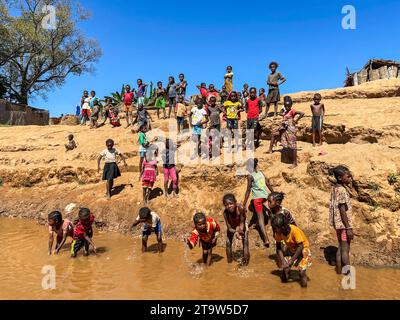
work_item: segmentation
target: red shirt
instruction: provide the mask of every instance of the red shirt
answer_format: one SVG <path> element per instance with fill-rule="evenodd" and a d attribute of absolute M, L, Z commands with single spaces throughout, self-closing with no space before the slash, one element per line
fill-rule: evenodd
<path fill-rule="evenodd" d="M 202 233 L 200 233 L 195 227 L 193 230 L 191 235 L 188 239 L 194 248 L 198 242 L 199 238 L 204 242 L 209 243 L 215 238 L 215 234 L 220 232 L 220 227 L 218 223 L 212 218 L 207 218 L 206 221 L 206 232 Z"/>
<path fill-rule="evenodd" d="M 239 225 L 240 227 L 240 213 L 238 208 L 237 207 L 235 214 L 234 212 L 234 216 L 228 212 L 226 212 L 228 222 L 231 227 L 231 228 L 236 229 Z"/>
<path fill-rule="evenodd" d="M 207 90 L 204 88 L 200 88 L 200 92 L 202 96 L 202 97 L 207 98 L 208 94 Z"/>
<path fill-rule="evenodd" d="M 287 118 L 292 118 L 292 120 L 295 116 L 297 111 L 295 109 L 291 109 L 289 112 L 284 115 L 284 118 L 289 119 Z"/>
<path fill-rule="evenodd" d="M 250 119 L 258 119 L 258 118 L 260 114 L 260 100 L 257 98 L 253 100 L 249 99 L 248 99 L 246 103 L 247 109 L 247 118 Z"/>
<path fill-rule="evenodd" d="M 134 92 L 132 91 L 133 92 L 125 93 L 123 96 L 124 104 L 128 106 L 128 105 L 132 105 L 133 100 L 134 96 Z"/>
<path fill-rule="evenodd" d="M 74 228 L 73 237 L 74 240 L 83 239 L 84 239 L 84 234 L 89 235 L 92 233 L 93 233 L 92 225 L 95 219 L 94 215 L 92 214 L 90 214 L 89 223 L 87 226 L 83 225 L 79 219 Z"/>

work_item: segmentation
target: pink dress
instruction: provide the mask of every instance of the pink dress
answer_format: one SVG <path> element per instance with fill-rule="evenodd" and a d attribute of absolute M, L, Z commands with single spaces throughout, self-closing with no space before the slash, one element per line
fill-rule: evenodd
<path fill-rule="evenodd" d="M 155 160 L 148 162 L 145 160 L 144 159 L 143 166 L 143 170 L 142 181 L 144 186 L 148 186 L 149 183 L 152 184 L 156 181 L 156 171 L 157 161 Z"/>

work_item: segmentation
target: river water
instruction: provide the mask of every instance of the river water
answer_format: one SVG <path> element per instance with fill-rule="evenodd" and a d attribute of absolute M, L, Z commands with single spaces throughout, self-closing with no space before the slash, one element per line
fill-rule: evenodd
<path fill-rule="evenodd" d="M 149 252 L 142 255 L 140 238 L 135 238 L 113 233 L 102 232 L 95 230 L 94 240 L 99 250 L 98 254 L 85 257 L 80 253 L 77 259 L 69 258 L 69 238 L 66 246 L 58 256 L 47 256 L 48 239 L 47 228 L 29 220 L 6 218 L 0 218 L 0 299 L 174 299 L 400 299 L 400 270 L 387 268 L 377 269 L 356 267 L 355 290 L 344 290 L 341 285 L 342 277 L 335 274 L 333 267 L 326 264 L 315 262 L 308 273 L 310 279 L 308 288 L 302 289 L 297 281 L 281 284 L 274 261 L 268 258 L 265 251 L 260 249 L 251 251 L 251 261 L 249 267 L 239 267 L 238 262 L 228 265 L 226 261 L 224 248 L 216 248 L 214 257 L 217 261 L 209 268 L 203 266 L 198 263 L 202 253 L 199 248 L 189 251 L 180 241 L 166 241 L 165 252 L 159 255 L 156 251 L 156 240 L 154 236 L 149 239 Z M 43 266 L 53 266 L 56 274 L 55 290 L 45 290 L 42 286 L 42 270 Z"/>

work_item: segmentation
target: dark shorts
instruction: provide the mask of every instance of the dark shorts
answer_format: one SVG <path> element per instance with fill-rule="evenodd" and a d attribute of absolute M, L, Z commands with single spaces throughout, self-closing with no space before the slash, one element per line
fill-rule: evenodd
<path fill-rule="evenodd" d="M 177 117 L 177 121 L 178 125 L 184 125 L 184 122 L 185 118 L 183 117 Z"/>
<path fill-rule="evenodd" d="M 103 172 L 102 180 L 112 180 L 117 178 L 121 176 L 120 170 L 115 162 L 111 163 L 106 163 L 104 167 Z"/>
<path fill-rule="evenodd" d="M 159 233 L 162 234 L 162 230 L 161 221 L 160 223 L 159 221 L 154 229 L 146 225 L 142 233 L 142 237 L 147 237 L 149 236 L 154 232 L 157 236 Z"/>
<path fill-rule="evenodd" d="M 200 239 L 200 242 L 203 250 L 209 250 L 216 246 L 216 245 L 217 244 L 213 245 L 212 242 L 204 242 L 204 241 Z"/>
<path fill-rule="evenodd" d="M 71 244 L 71 254 L 75 254 L 79 251 L 84 247 L 88 252 L 89 246 L 89 242 L 85 239 L 73 239 L 72 243 Z M 90 239 L 91 237 L 92 239 L 93 234 L 92 230 L 88 235 Z"/>
<path fill-rule="evenodd" d="M 258 120 L 259 119 L 248 119 L 247 122 L 247 130 L 258 130 L 260 127 Z"/>
<path fill-rule="evenodd" d="M 238 128 L 238 120 L 236 119 L 227 119 L 227 128 L 233 130 L 239 129 Z"/>
<path fill-rule="evenodd" d="M 219 124 L 213 124 L 215 125 L 210 125 L 210 131 L 215 130 L 220 131 L 221 129 L 221 125 Z"/>
<path fill-rule="evenodd" d="M 322 131 L 323 125 L 323 116 L 313 116 L 312 119 L 312 131 L 314 132 L 318 131 Z"/>

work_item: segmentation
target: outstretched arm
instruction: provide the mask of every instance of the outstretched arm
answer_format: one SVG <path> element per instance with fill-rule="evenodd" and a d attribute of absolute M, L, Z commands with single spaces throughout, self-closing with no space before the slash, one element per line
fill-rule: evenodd
<path fill-rule="evenodd" d="M 90 242 L 89 243 L 93 248 L 94 253 L 96 253 L 96 249 L 97 249 L 94 243 L 90 237 L 85 233 L 84 236 L 86 241 Z"/>
<path fill-rule="evenodd" d="M 303 113 L 305 112 L 297 111 L 295 115 L 296 115 L 300 116 L 295 121 L 296 125 L 300 120 L 301 119 L 303 118 L 305 114 Z"/>
<path fill-rule="evenodd" d="M 246 209 L 247 204 L 250 194 L 252 182 L 253 181 L 253 177 L 250 175 L 248 175 L 247 182 L 247 188 L 245 193 L 245 197 L 243 203 L 243 207 L 245 207 Z"/>
<path fill-rule="evenodd" d="M 56 248 L 56 254 L 58 254 L 61 249 L 64 245 L 66 241 L 68 235 L 68 231 L 67 230 L 63 230 L 63 238 L 61 242 Z"/>
<path fill-rule="evenodd" d="M 52 250 L 54 239 L 53 231 L 49 231 L 49 255 L 53 254 L 52 253 Z"/>
<path fill-rule="evenodd" d="M 98 172 L 100 172 L 100 164 L 102 157 L 102 155 L 100 155 L 97 160 Z"/>
<path fill-rule="evenodd" d="M 266 177 L 265 176 L 265 181 L 266 185 L 271 192 L 275 192 L 274 191 L 269 179 Z"/>

